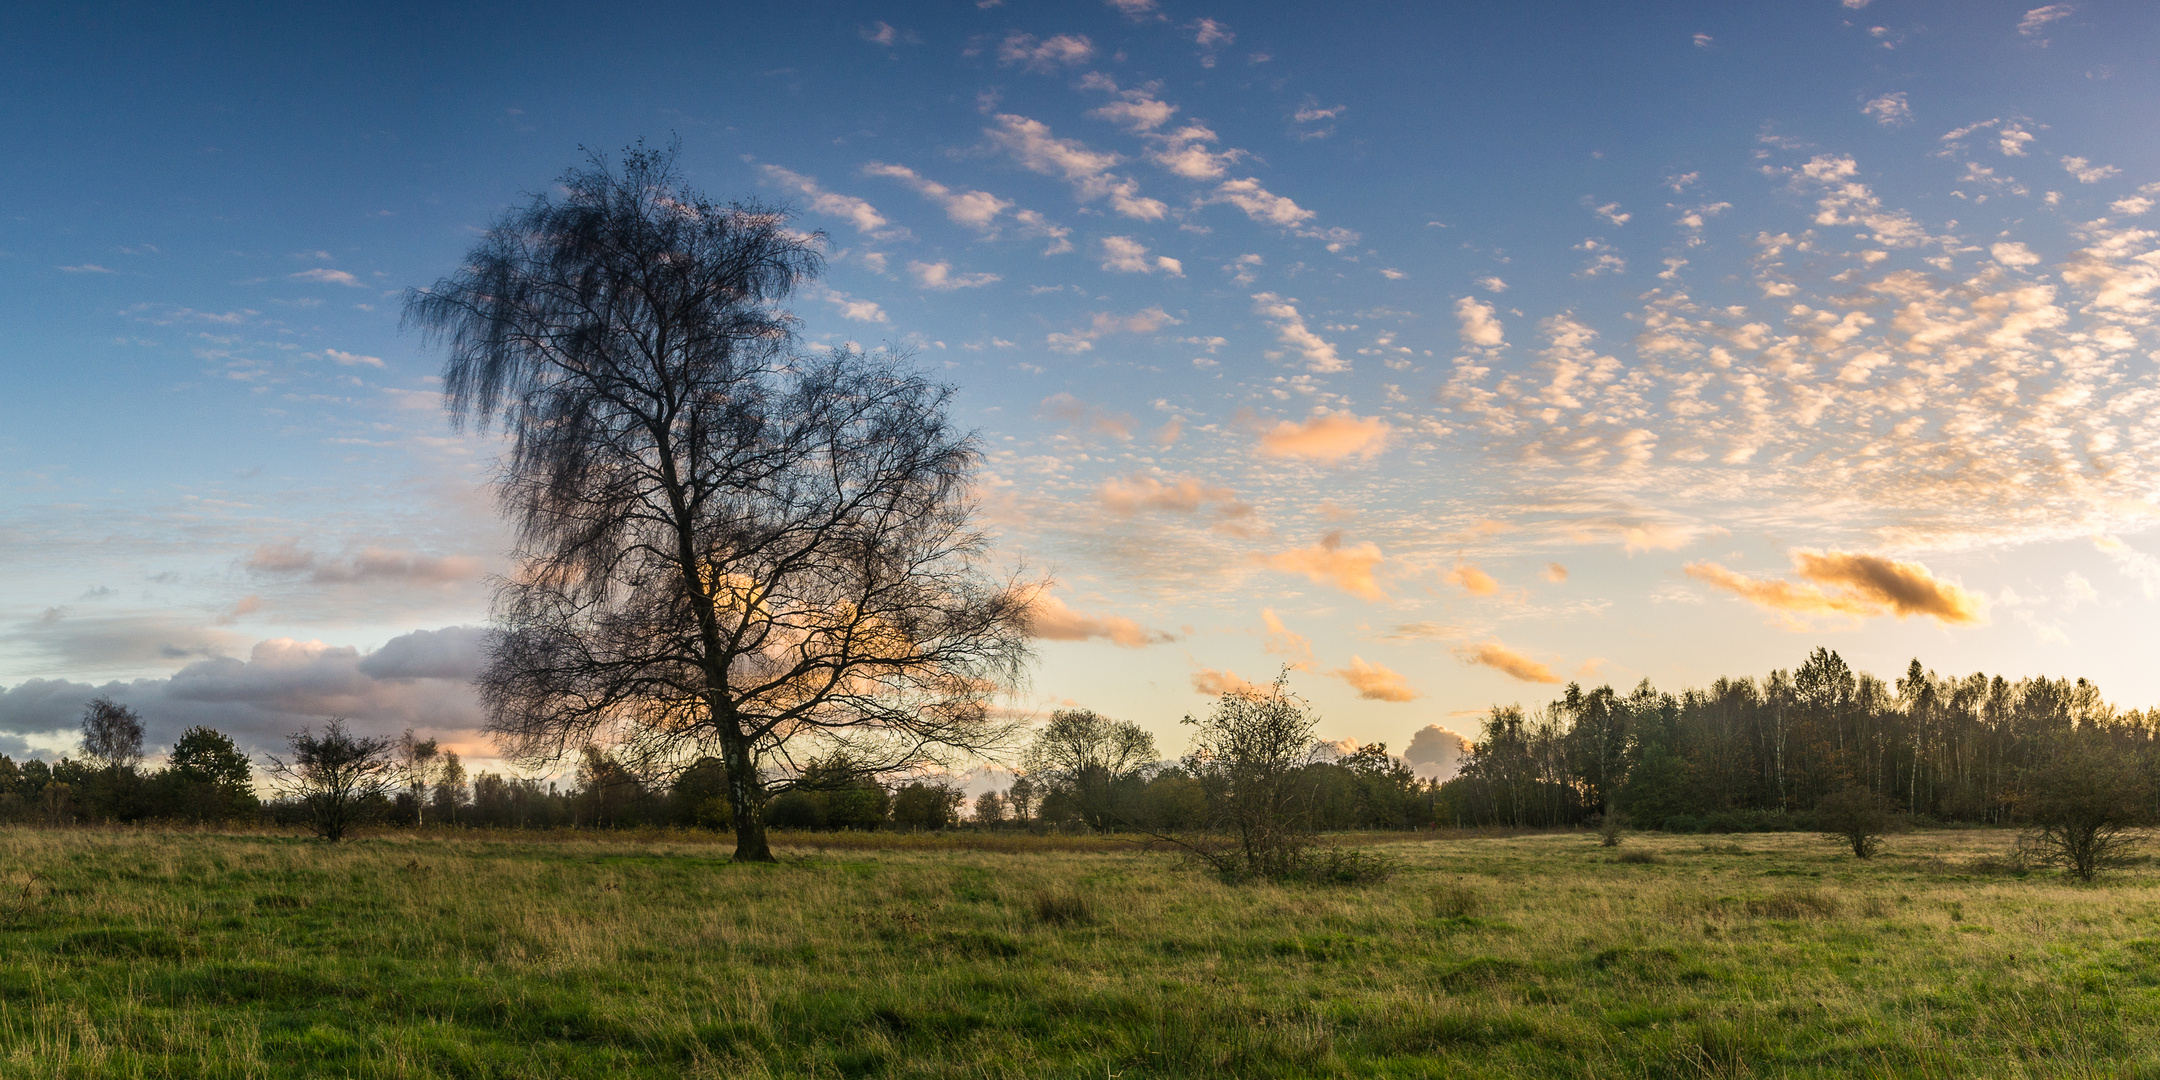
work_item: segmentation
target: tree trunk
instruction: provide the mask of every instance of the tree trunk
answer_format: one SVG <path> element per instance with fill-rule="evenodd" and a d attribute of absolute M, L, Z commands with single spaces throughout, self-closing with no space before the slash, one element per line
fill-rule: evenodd
<path fill-rule="evenodd" d="M 762 815 L 763 792 L 761 782 L 750 753 L 749 741 L 741 736 L 732 718 L 722 719 L 723 731 L 723 753 L 729 784 L 729 794 L 737 843 L 734 862 L 777 862 L 768 845 Z"/>

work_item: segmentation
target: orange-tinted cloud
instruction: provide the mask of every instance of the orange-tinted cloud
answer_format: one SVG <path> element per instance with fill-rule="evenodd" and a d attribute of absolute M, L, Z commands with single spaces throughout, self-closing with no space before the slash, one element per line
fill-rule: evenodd
<path fill-rule="evenodd" d="M 1565 583 L 1569 577 L 1569 569 L 1559 562 L 1548 562 L 1542 574 L 1546 580 L 1553 583 Z"/>
<path fill-rule="evenodd" d="M 1106 480 L 1097 488 L 1097 497 L 1105 507 L 1120 514 L 1129 515 L 1143 509 L 1165 510 L 1186 513 L 1196 512 L 1209 502 L 1225 504 L 1226 508 L 1237 506 L 1235 493 L 1228 488 L 1206 485 L 1191 477 L 1171 477 L 1165 479 L 1143 474 Z"/>
<path fill-rule="evenodd" d="M 1300 670 L 1309 670 L 1313 664 L 1313 654 L 1309 638 L 1289 630 L 1272 608 L 1264 608 L 1262 614 L 1267 633 L 1264 647 L 1267 653 L 1291 657 L 1290 667 Z"/>
<path fill-rule="evenodd" d="M 1200 668 L 1192 673 L 1191 680 L 1195 691 L 1206 696 L 1219 696 L 1225 694 L 1258 694 L 1263 692 L 1261 688 L 1237 675 L 1234 671 Z"/>
<path fill-rule="evenodd" d="M 1421 696 L 1400 674 L 1382 665 L 1369 663 L 1354 655 L 1349 667 L 1332 670 L 1329 674 L 1342 679 L 1351 685 L 1362 699 L 1395 702 L 1408 702 Z"/>
<path fill-rule="evenodd" d="M 1459 658 L 1465 663 L 1493 668 L 1521 681 L 1556 685 L 1562 680 L 1546 665 L 1514 651 L 1496 642 L 1488 642 L 1473 646 L 1459 647 L 1456 651 Z"/>
<path fill-rule="evenodd" d="M 1489 596 L 1498 592 L 1500 587 L 1496 580 L 1473 564 L 1460 562 L 1442 578 L 1446 583 L 1459 586 L 1471 594 L 1479 596 Z"/>
<path fill-rule="evenodd" d="M 1369 600 L 1385 600 L 1385 594 L 1376 583 L 1373 570 L 1384 560 L 1381 550 L 1369 540 L 1354 547 L 1344 547 L 1340 531 L 1327 533 L 1317 544 L 1262 557 L 1264 564 L 1279 571 L 1302 574 L 1316 582 L 1333 585 Z"/>
<path fill-rule="evenodd" d="M 1030 612 L 1030 631 L 1037 638 L 1060 641 L 1108 640 L 1121 647 L 1134 648 L 1176 640 L 1172 634 L 1148 629 L 1132 619 L 1116 616 L 1096 616 L 1072 609 L 1057 597 L 1045 593 L 1038 596 Z"/>
<path fill-rule="evenodd" d="M 1748 577 L 1711 562 L 1688 564 L 1686 574 L 1713 586 L 1731 591 L 1759 606 L 1786 613 L 1847 615 L 1859 618 L 1883 615 L 1923 615 L 1954 626 L 1986 622 L 1984 598 L 1936 576 L 1923 565 L 1866 554 L 1796 549 L 1791 553 L 1799 575 L 1811 584 Z"/>
<path fill-rule="evenodd" d="M 1380 417 L 1360 418 L 1350 413 L 1317 413 L 1301 424 L 1284 420 L 1261 434 L 1261 452 L 1269 456 L 1300 458 L 1334 464 L 1354 455 L 1369 461 L 1384 449 L 1393 428 Z"/>

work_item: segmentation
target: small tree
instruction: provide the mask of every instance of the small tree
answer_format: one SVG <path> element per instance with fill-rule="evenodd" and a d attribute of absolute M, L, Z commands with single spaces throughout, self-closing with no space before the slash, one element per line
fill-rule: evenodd
<path fill-rule="evenodd" d="M 129 707 L 115 703 L 108 697 L 100 696 L 88 704 L 82 721 L 80 749 L 98 768 L 110 771 L 131 769 L 141 761 L 144 730 L 140 717 Z"/>
<path fill-rule="evenodd" d="M 1028 776 L 1024 774 L 1015 777 L 1007 792 L 1006 802 L 1013 819 L 1017 824 L 1026 825 L 1031 821 L 1040 796 L 1038 785 Z"/>
<path fill-rule="evenodd" d="M 1188 844 L 1226 877 L 1293 877 L 1304 869 L 1312 832 L 1307 785 L 1299 781 L 1301 768 L 1310 758 L 1317 719 L 1303 700 L 1286 692 L 1287 670 L 1264 692 L 1226 692 L 1206 719 L 1184 718 L 1198 729 L 1182 767 L 1201 784 L 1207 794 L 1210 822 L 1233 839 L 1233 846 L 1216 852 Z"/>
<path fill-rule="evenodd" d="M 1856 858 L 1867 859 L 1879 851 L 1885 834 L 1890 831 L 1895 820 L 1893 804 L 1881 795 L 1862 787 L 1849 787 L 1823 797 L 1817 804 L 1814 814 L 1817 826 L 1826 838 L 1848 844 Z"/>
<path fill-rule="evenodd" d="M 956 821 L 959 808 L 964 802 L 964 793 L 944 781 L 916 780 L 900 785 L 892 795 L 892 820 L 901 827 L 931 830 L 945 829 Z"/>
<path fill-rule="evenodd" d="M 976 798 L 974 805 L 974 817 L 977 822 L 984 825 L 992 825 L 1002 822 L 1005 817 L 1006 806 L 1004 797 L 998 792 L 991 791 L 983 793 Z"/>
<path fill-rule="evenodd" d="M 1026 769 L 1039 781 L 1047 779 L 1067 796 L 1083 821 L 1096 831 L 1107 831 L 1119 821 L 1114 801 L 1117 787 L 1156 759 L 1153 736 L 1133 722 L 1113 720 L 1089 710 L 1054 710 L 1050 722 L 1036 734 L 1026 756 Z"/>
<path fill-rule="evenodd" d="M 170 752 L 168 768 L 153 778 L 152 788 L 165 813 L 194 820 L 223 820 L 251 814 L 260 807 L 253 785 L 253 766 L 227 735 L 199 725 L 186 730 Z"/>
<path fill-rule="evenodd" d="M 319 736 L 307 729 L 288 735 L 289 757 L 270 757 L 270 770 L 287 796 L 298 801 L 314 834 L 327 842 L 337 842 L 365 818 L 387 794 L 393 782 L 392 742 L 386 739 L 357 736 L 347 729 L 342 718 L 331 718 Z"/>
<path fill-rule="evenodd" d="M 412 728 L 408 727 L 395 745 L 395 758 L 400 781 L 409 790 L 414 802 L 416 826 L 424 825 L 427 799 L 442 769 L 444 763 L 438 741 L 433 739 L 418 740 Z"/>
<path fill-rule="evenodd" d="M 2018 808 L 2031 825 L 2021 844 L 2043 864 L 2055 866 L 2083 881 L 2091 881 L 2100 871 L 2123 865 L 2141 839 L 2129 830 L 2147 817 L 2147 787 L 2134 762 L 2081 738 L 2065 746 L 2052 760 L 2026 775 L 2018 799 Z"/>

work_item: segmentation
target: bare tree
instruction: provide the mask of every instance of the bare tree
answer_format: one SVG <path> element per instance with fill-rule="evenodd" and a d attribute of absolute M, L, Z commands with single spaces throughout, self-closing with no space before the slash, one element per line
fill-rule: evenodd
<path fill-rule="evenodd" d="M 497 490 L 518 539 L 513 574 L 497 584 L 495 615 L 503 630 L 479 683 L 491 730 L 518 761 L 554 761 L 599 742 L 651 779 L 712 755 L 726 765 L 739 860 L 771 860 L 759 812 L 810 755 L 842 751 L 870 773 L 904 771 L 1001 746 L 1009 728 L 993 720 L 989 701 L 1020 675 L 1028 655 L 1025 619 L 1034 589 L 990 576 L 969 490 L 980 450 L 946 420 L 952 388 L 930 382 L 902 359 L 843 349 L 812 355 L 796 347 L 795 320 L 777 305 L 821 268 L 816 239 L 789 230 L 786 213 L 754 204 L 716 204 L 684 186 L 668 153 L 637 147 L 616 164 L 597 156 L 491 228 L 456 275 L 407 296 L 406 319 L 446 346 L 445 402 L 456 423 L 499 424 L 511 438 Z"/>
<path fill-rule="evenodd" d="M 1157 753 L 1153 736 L 1133 722 L 1113 720 L 1087 709 L 1054 711 L 1048 724 L 1037 732 L 1026 754 L 1025 767 L 1038 786 L 1046 781 L 1070 797 L 1085 822 L 1097 831 L 1107 831 L 1118 821 L 1114 805 L 1114 787 L 1154 761 Z"/>
<path fill-rule="evenodd" d="M 101 696 L 88 703 L 81 725 L 80 751 L 103 769 L 117 771 L 132 768 L 141 761 L 144 731 L 141 719 L 131 708 L 114 702 L 109 697 Z"/>
<path fill-rule="evenodd" d="M 413 797 L 417 826 L 424 825 L 425 806 L 430 792 L 442 771 L 445 763 L 437 739 L 418 740 L 412 728 L 407 728 L 394 747 L 394 755 L 400 780 Z"/>
<path fill-rule="evenodd" d="M 392 742 L 386 739 L 358 736 L 347 730 L 341 717 L 328 720 L 320 736 L 307 729 L 288 736 L 289 758 L 269 757 L 269 771 L 287 795 L 299 801 L 315 834 L 328 842 L 338 842 L 388 794 L 393 780 Z"/>

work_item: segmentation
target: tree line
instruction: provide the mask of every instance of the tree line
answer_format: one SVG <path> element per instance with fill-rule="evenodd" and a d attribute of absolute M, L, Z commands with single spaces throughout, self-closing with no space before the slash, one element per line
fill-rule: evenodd
<path fill-rule="evenodd" d="M 2024 822 L 2066 760 L 2106 780 L 2112 791 L 2148 812 L 2160 808 L 2160 711 L 2118 710 L 2088 680 L 1937 675 L 1914 660 L 1893 683 L 1853 670 L 1836 652 L 1819 647 L 1797 669 L 1772 671 L 1766 678 L 1726 678 L 1674 695 L 1642 683 L 1628 693 L 1571 684 L 1559 698 L 1529 713 L 1517 706 L 1494 706 L 1457 778 L 1441 786 L 1437 801 L 1441 821 L 1466 825 L 1565 826 L 1620 813 L 1638 827 L 1687 832 L 1808 827 L 1807 816 L 1828 796 L 1857 788 L 1904 814 L 1922 820 L 2000 824 Z"/>

